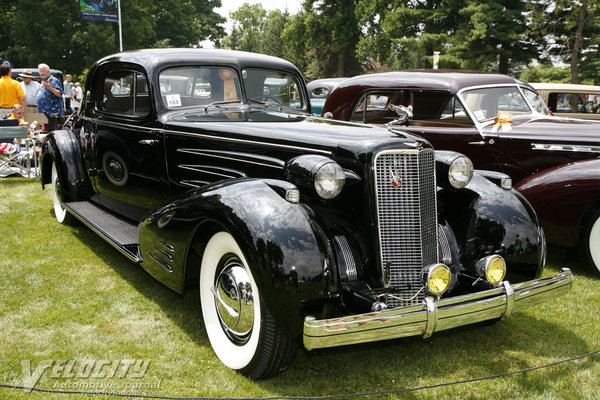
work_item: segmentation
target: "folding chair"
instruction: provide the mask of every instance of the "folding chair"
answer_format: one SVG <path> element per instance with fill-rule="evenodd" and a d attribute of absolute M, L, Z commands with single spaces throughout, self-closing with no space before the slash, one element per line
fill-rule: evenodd
<path fill-rule="evenodd" d="M 22 142 L 15 145 L 19 146 L 19 151 L 13 154 L 4 154 L 0 153 L 0 177 L 4 177 L 16 174 L 26 177 L 37 177 L 39 172 L 37 154 L 35 150 L 35 145 L 32 139 L 28 139 L 26 126 L 18 126 L 18 120 L 0 120 L 0 142 L 9 143 L 14 142 L 16 138 Z"/>

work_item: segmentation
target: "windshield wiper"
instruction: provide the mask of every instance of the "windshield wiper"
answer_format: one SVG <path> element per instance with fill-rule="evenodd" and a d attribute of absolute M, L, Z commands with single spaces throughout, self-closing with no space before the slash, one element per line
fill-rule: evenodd
<path fill-rule="evenodd" d="M 204 112 L 207 113 L 209 108 L 214 107 L 219 107 L 219 106 L 224 104 L 241 103 L 240 100 L 232 100 L 228 101 L 215 101 L 203 106 Z"/>

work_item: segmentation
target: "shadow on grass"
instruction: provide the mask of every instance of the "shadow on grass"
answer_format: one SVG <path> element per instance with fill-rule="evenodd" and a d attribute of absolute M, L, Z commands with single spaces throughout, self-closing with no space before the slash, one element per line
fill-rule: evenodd
<path fill-rule="evenodd" d="M 596 350 L 591 348 L 568 326 L 533 317 L 526 312 L 519 312 L 506 319 L 490 326 L 475 325 L 437 333 L 429 339 L 407 338 L 327 349 L 320 349 L 309 352 L 302 348 L 298 350 L 295 361 L 287 371 L 276 377 L 254 383 L 259 388 L 282 396 L 317 395 L 393 390 L 489 376 L 542 365 L 549 360 L 561 360 Z M 72 228 L 74 235 L 141 294 L 158 305 L 170 320 L 174 322 L 199 346 L 210 346 L 201 319 L 197 288 L 189 289 L 182 296 L 167 288 L 153 278 L 139 266 L 129 261 L 88 228 L 81 225 Z M 560 367 L 543 374 L 529 373 L 517 380 L 518 384 L 528 388 L 535 386 L 543 388 L 546 380 L 564 378 L 564 372 Z M 588 360 L 579 361 L 574 368 L 587 368 L 592 361 Z M 552 310 L 559 305 L 560 298 L 547 307 Z M 415 394 L 407 393 L 405 398 L 412 398 Z"/>

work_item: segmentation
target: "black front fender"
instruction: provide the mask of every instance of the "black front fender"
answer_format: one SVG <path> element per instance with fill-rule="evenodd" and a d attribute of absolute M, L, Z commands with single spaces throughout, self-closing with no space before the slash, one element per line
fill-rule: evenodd
<path fill-rule="evenodd" d="M 461 263 L 465 269 L 470 269 L 476 261 L 488 255 L 495 254 L 503 255 L 507 263 L 507 279 L 516 282 L 540 276 L 544 265 L 545 255 L 545 244 L 540 224 L 534 210 L 524 197 L 514 190 L 505 190 L 476 173 L 471 182 L 465 189 L 459 190 L 439 189 L 438 194 L 438 201 L 440 216 L 449 223 L 455 234 L 461 254 Z"/>
<path fill-rule="evenodd" d="M 61 184 L 61 196 L 63 202 L 74 201 L 89 198 L 93 193 L 91 182 L 85 168 L 81 146 L 75 134 L 70 130 L 56 130 L 46 136 L 43 147 L 42 156 L 40 162 L 42 177 L 41 181 L 43 189 L 46 184 L 51 183 L 51 173 L 52 163 L 55 163 Z"/>
<path fill-rule="evenodd" d="M 179 292 L 183 292 L 187 268 L 199 267 L 188 262 L 199 264 L 206 241 L 219 230 L 228 231 L 235 238 L 249 263 L 265 304 L 280 328 L 291 336 L 296 336 L 301 332 L 306 306 L 325 297 L 324 267 L 329 257 L 328 243 L 301 204 L 289 203 L 266 182 L 254 179 L 241 179 L 218 184 L 190 192 L 154 212 L 142 222 L 140 229 L 140 247 L 144 261 L 142 265 L 149 273 L 169 287 Z"/>

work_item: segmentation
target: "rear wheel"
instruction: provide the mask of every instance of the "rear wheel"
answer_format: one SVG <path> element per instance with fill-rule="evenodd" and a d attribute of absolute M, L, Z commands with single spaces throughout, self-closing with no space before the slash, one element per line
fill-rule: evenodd
<path fill-rule="evenodd" d="M 597 210 L 592 216 L 586 228 L 585 241 L 585 246 L 589 265 L 591 269 L 597 277 L 600 277 L 600 210 Z"/>
<path fill-rule="evenodd" d="M 56 165 L 53 161 L 51 174 L 52 192 L 53 207 L 56 218 L 59 223 L 67 225 L 73 225 L 76 219 L 62 206 L 61 201 L 61 185 L 56 166 Z"/>
<path fill-rule="evenodd" d="M 293 360 L 296 350 L 295 342 L 280 331 L 263 303 L 252 272 L 240 248 L 229 232 L 218 232 L 211 237 L 207 244 L 203 255 L 200 273 L 200 295 L 202 312 L 207 334 L 214 352 L 224 365 L 252 379 L 260 379 L 275 375 L 285 369 Z"/>

